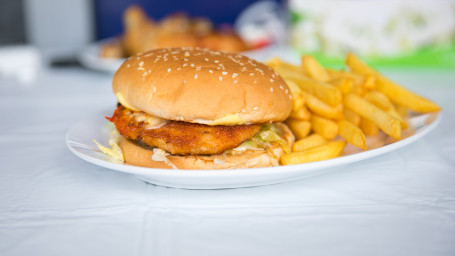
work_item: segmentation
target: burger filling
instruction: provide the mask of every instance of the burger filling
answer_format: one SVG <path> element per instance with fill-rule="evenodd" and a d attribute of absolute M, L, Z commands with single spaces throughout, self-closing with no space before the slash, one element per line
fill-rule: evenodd
<path fill-rule="evenodd" d="M 108 120 L 114 123 L 119 133 L 126 138 L 132 140 L 142 143 L 150 147 L 162 149 L 172 154 L 178 155 L 197 154 L 219 154 L 231 149 L 236 148 L 244 142 L 252 138 L 257 134 L 263 134 L 263 138 L 257 137 L 262 140 L 269 139 L 267 133 L 260 133 L 263 129 L 263 124 L 239 125 L 228 126 L 220 125 L 212 126 L 201 124 L 191 123 L 179 121 L 164 120 L 160 121 L 143 112 L 130 110 L 120 104 L 112 116 Z"/>

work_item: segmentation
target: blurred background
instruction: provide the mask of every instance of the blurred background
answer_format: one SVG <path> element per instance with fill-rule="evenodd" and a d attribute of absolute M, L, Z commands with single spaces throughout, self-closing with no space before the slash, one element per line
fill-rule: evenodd
<path fill-rule="evenodd" d="M 261 60 L 274 54 L 291 54 L 311 53 L 325 65 L 336 65 L 342 63 L 346 52 L 354 52 L 376 66 L 450 68 L 455 68 L 455 1 L 449 0 L 423 1 L 400 0 L 392 1 L 370 0 L 366 1 L 356 0 L 323 1 L 305 0 L 242 0 L 222 1 L 200 0 L 187 1 L 169 0 L 164 1 L 148 0 L 0 0 L 0 76 L 15 72 L 11 66 L 27 63 L 32 66 L 41 63 L 48 65 L 68 65 L 80 63 L 89 68 L 107 71 L 115 70 L 123 58 L 147 49 L 169 46 L 195 46 L 220 50 L 243 52 Z"/>

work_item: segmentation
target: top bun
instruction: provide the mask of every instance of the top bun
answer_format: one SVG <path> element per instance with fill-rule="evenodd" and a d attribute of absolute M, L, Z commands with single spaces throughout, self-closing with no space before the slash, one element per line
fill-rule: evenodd
<path fill-rule="evenodd" d="M 185 48 L 164 48 L 141 53 L 126 60 L 116 72 L 113 79 L 113 90 L 117 97 L 122 97 L 123 104 L 130 107 L 164 119 L 206 124 L 213 125 L 232 125 L 256 123 L 266 123 L 284 121 L 288 116 L 292 108 L 292 97 L 289 89 L 281 77 L 271 68 L 261 63 L 242 55 L 201 49 Z"/>

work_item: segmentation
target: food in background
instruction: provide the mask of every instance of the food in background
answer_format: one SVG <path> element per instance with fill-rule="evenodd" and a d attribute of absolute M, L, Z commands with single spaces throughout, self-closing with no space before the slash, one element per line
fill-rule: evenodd
<path fill-rule="evenodd" d="M 216 29 L 211 21 L 205 18 L 198 17 L 194 18 L 184 13 L 178 13 L 172 14 L 159 21 L 149 18 L 141 8 L 137 6 L 130 6 L 123 14 L 124 33 L 118 39 L 107 42 L 101 46 L 100 55 L 107 58 L 122 58 L 131 56 L 141 52 L 159 48 L 170 47 L 194 47 L 205 48 L 218 51 L 239 52 L 251 49 L 232 29 L 228 28 Z"/>
<path fill-rule="evenodd" d="M 291 19 L 290 32 L 290 41 L 293 47 L 306 54 L 317 54 L 320 60 L 328 64 L 342 64 L 344 56 L 349 52 L 355 53 L 368 61 L 377 65 L 398 66 L 418 66 L 455 67 L 455 2 L 450 0 L 428 1 L 399 0 L 395 1 L 372 0 L 368 1 L 346 0 L 328 1 L 290 0 L 288 4 Z"/>

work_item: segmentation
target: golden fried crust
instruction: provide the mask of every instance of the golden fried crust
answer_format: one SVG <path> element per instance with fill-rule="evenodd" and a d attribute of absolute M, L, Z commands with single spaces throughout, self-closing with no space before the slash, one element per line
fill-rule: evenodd
<path fill-rule="evenodd" d="M 166 151 L 172 154 L 182 155 L 191 154 L 219 154 L 229 149 L 237 147 L 244 141 L 252 137 L 261 129 L 262 125 L 258 124 L 252 125 L 221 126 L 211 126 L 199 124 L 175 121 L 168 121 L 163 125 L 156 128 L 150 129 L 145 121 L 138 121 L 134 118 L 133 111 L 121 106 L 119 106 L 110 119 L 115 125 L 120 134 L 126 138 L 140 142 L 152 147 L 157 147 Z"/>

